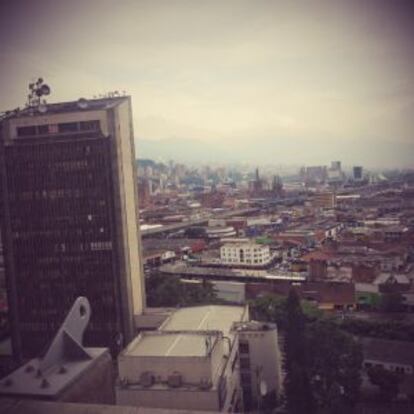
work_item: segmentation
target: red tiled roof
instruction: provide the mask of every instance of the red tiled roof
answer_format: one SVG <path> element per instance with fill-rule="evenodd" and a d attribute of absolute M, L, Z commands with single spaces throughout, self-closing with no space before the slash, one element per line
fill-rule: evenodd
<path fill-rule="evenodd" d="M 328 260 L 333 258 L 334 256 L 334 254 L 318 250 L 319 251 L 314 251 L 306 254 L 301 257 L 302 260 L 306 262 L 310 262 L 312 260 Z"/>

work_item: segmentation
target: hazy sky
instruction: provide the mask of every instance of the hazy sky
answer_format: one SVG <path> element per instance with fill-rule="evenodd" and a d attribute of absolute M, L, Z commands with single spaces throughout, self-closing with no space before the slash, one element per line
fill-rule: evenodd
<path fill-rule="evenodd" d="M 349 164 L 414 166 L 414 12 L 413 1 L 389 0 L 226 1 L 88 0 L 3 0 L 0 4 L 0 109 L 8 109 L 24 104 L 27 92 L 27 82 L 41 75 L 53 87 L 50 101 L 69 100 L 96 95 L 111 90 L 125 90 L 132 95 L 136 137 L 147 140 L 195 140 L 246 161 L 286 163 L 327 163 L 332 159 L 340 159 Z"/>

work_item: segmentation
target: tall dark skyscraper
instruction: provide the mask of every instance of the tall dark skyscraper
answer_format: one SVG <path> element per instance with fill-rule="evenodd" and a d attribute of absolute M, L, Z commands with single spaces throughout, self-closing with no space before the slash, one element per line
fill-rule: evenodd
<path fill-rule="evenodd" d="M 140 248 L 135 159 L 131 109 L 131 101 L 128 96 L 44 105 L 10 113 L 2 119 L 0 132 L 1 219 L 13 347 L 16 354 L 31 357 L 43 351 L 60 325 L 77 296 L 86 296 L 91 303 L 92 317 L 85 335 L 85 344 L 89 346 L 108 346 L 115 350 L 122 340 L 126 344 L 134 335 L 133 315 L 141 313 L 145 305 L 144 286 Z"/>
<path fill-rule="evenodd" d="M 358 181 L 362 180 L 363 176 L 363 167 L 361 166 L 354 166 L 353 169 L 353 179 L 356 181 Z"/>

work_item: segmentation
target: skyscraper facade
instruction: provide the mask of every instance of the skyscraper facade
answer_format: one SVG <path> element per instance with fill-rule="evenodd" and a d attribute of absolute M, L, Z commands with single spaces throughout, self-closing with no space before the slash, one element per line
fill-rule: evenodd
<path fill-rule="evenodd" d="M 91 320 L 84 339 L 87 346 L 107 346 L 114 350 L 134 337 L 134 314 L 141 313 L 145 305 L 145 297 L 140 245 L 138 207 L 131 105 L 130 97 L 114 97 L 44 105 L 40 108 L 30 107 L 4 117 L 0 125 L 1 219 L 13 348 L 17 356 L 36 356 L 46 347 L 60 325 L 76 296 L 87 296 L 92 308 Z"/>
<path fill-rule="evenodd" d="M 355 181 L 359 181 L 363 179 L 363 167 L 361 166 L 354 166 L 353 169 L 353 178 Z"/>

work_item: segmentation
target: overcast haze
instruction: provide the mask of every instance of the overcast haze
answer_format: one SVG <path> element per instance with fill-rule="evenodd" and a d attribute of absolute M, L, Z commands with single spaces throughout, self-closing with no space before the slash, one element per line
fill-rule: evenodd
<path fill-rule="evenodd" d="M 2 1 L 0 8 L 1 109 L 8 109 L 25 104 L 28 81 L 42 75 L 53 89 L 49 101 L 71 100 L 115 90 L 124 90 L 133 97 L 135 134 L 138 139 L 138 155 L 169 158 L 219 161 L 234 160 L 283 164 L 326 164 L 333 159 L 341 159 L 344 163 L 371 166 L 414 166 L 413 116 L 414 112 L 414 16 L 412 2 L 398 0 L 344 1 L 108 1 L 104 0 L 62 1 Z"/>

